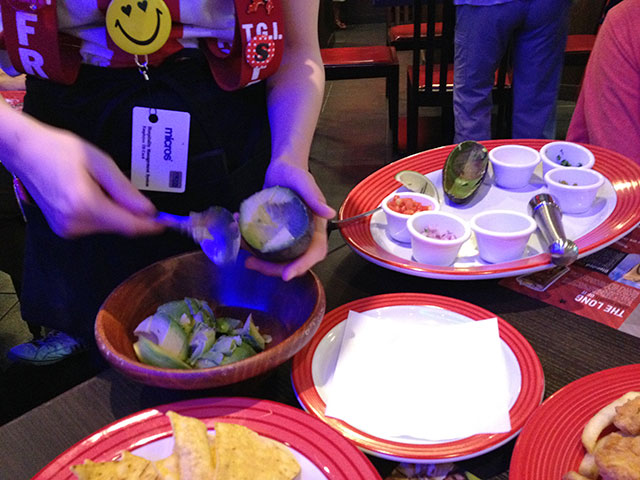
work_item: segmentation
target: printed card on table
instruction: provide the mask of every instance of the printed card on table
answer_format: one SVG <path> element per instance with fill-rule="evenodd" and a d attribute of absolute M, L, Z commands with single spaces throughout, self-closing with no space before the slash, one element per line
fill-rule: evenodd
<path fill-rule="evenodd" d="M 640 229 L 636 229 L 628 235 L 612 245 L 593 254 L 582 258 L 569 267 L 557 267 L 527 275 L 502 280 L 500 284 L 514 290 L 547 303 L 618 329 L 622 329 L 640 335 L 640 315 L 635 312 L 640 303 Z"/>

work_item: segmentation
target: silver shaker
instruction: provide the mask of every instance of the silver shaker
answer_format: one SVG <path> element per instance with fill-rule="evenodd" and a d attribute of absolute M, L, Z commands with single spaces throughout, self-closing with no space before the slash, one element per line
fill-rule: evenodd
<path fill-rule="evenodd" d="M 560 208 L 556 203 L 552 196 L 548 194 L 542 193 L 534 196 L 529 202 L 529 207 L 530 213 L 536 222 L 548 247 L 552 262 L 557 265 L 569 265 L 575 261 L 578 257 L 578 247 L 573 241 L 566 238 L 562 222 L 562 213 Z"/>

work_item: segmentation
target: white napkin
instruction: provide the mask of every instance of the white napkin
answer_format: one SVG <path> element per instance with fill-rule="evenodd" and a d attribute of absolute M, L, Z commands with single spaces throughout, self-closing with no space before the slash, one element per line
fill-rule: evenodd
<path fill-rule="evenodd" d="M 347 319 L 334 374 L 326 389 L 327 397 L 325 415 L 344 420 L 352 426 L 377 437 L 406 436 L 429 441 L 441 441 L 462 438 L 481 433 L 498 433 L 510 431 L 509 405 L 510 400 L 508 375 L 496 318 L 445 325 L 413 318 L 393 319 L 371 317 L 351 311 Z"/>

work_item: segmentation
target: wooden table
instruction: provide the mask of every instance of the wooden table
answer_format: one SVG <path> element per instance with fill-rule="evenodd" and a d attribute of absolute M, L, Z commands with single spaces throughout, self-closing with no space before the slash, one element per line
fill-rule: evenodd
<path fill-rule="evenodd" d="M 640 339 L 500 287 L 496 280 L 457 282 L 417 278 L 382 269 L 358 257 L 334 233 L 331 243 L 333 248 L 327 259 L 315 269 L 325 286 L 328 302 L 327 308 L 331 309 L 357 298 L 390 292 L 417 291 L 456 297 L 483 307 L 497 314 L 513 325 L 525 336 L 539 356 L 544 370 L 547 396 L 572 381 L 593 372 L 616 366 L 640 362 Z M 264 380 L 217 390 L 184 392 L 158 389 L 131 382 L 113 370 L 107 370 L 0 428 L 0 468 L 3 478 L 29 479 L 56 456 L 89 434 L 118 419 L 145 408 L 189 398 L 233 395 L 256 396 L 298 406 L 289 378 L 290 368 L 288 362 Z M 483 479 L 506 479 L 513 441 L 493 452 L 466 462 L 466 466 Z M 386 474 L 394 466 L 392 462 L 372 458 L 381 473 Z"/>

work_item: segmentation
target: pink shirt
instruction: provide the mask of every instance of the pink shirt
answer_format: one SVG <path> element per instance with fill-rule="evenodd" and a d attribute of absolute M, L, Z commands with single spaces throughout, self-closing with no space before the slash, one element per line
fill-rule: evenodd
<path fill-rule="evenodd" d="M 640 0 L 625 0 L 609 12 L 599 32 L 587 66 L 581 92 L 567 134 L 567 140 L 592 144 L 611 149 L 628 157 L 640 164 Z"/>

